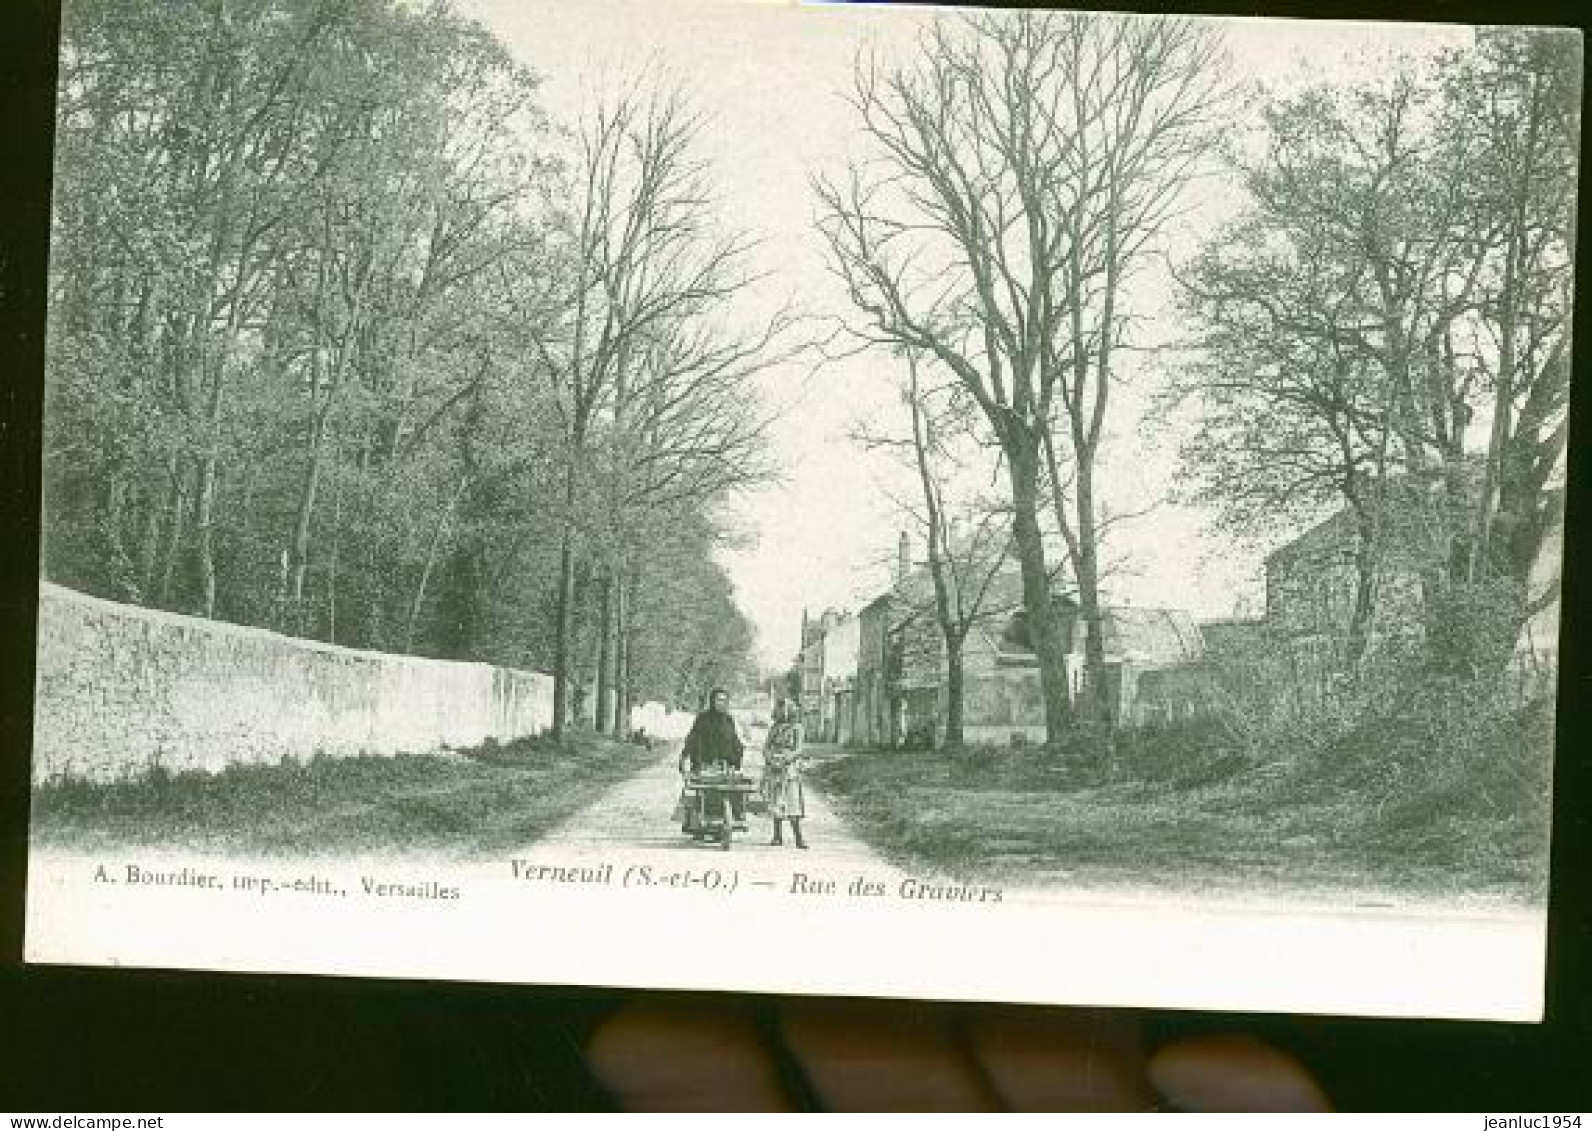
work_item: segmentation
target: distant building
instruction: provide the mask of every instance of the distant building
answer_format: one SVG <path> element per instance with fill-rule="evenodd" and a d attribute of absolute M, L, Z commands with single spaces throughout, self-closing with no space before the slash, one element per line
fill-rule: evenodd
<path fill-rule="evenodd" d="M 1265 557 L 1266 621 L 1275 638 L 1286 643 L 1298 662 L 1311 669 L 1330 670 L 1342 662 L 1359 589 L 1358 536 L 1354 512 L 1345 506 Z M 1373 572 L 1373 616 L 1365 631 L 1372 642 L 1405 638 L 1420 630 L 1423 573 L 1437 566 L 1441 555 L 1436 533 L 1420 520 L 1420 508 L 1405 505 L 1387 515 Z"/>
<path fill-rule="evenodd" d="M 1357 556 L 1361 541 L 1353 509 L 1344 506 L 1266 557 L 1266 632 L 1287 649 L 1297 683 L 1326 688 L 1344 668 L 1361 573 Z M 1450 568 L 1452 516 L 1444 514 L 1441 489 L 1405 479 L 1392 490 L 1381 514 L 1372 569 L 1371 614 L 1363 630 L 1369 649 L 1417 642 L 1426 630 L 1428 586 Z M 1528 580 L 1528 616 L 1520 631 L 1509 678 L 1518 680 L 1523 691 L 1542 687 L 1557 666 L 1558 582 L 1563 550 L 1562 519 L 1549 526 Z"/>
<path fill-rule="evenodd" d="M 859 618 L 844 612 L 826 627 L 823 638 L 822 696 L 818 733 L 821 741 L 846 743 L 851 740 L 854 730 L 855 683 L 860 649 L 860 623 Z"/>
<path fill-rule="evenodd" d="M 799 684 L 799 707 L 804 730 L 810 735 L 815 734 L 822 711 L 823 653 L 823 618 L 812 620 L 804 609 L 801 630 L 801 644 L 797 660 L 797 669 Z"/>
<path fill-rule="evenodd" d="M 899 599 L 892 591 L 886 591 L 863 607 L 858 614 L 859 633 L 857 670 L 854 680 L 850 732 L 855 745 L 894 746 L 899 742 L 893 699 L 894 649 L 892 639 Z"/>
<path fill-rule="evenodd" d="M 847 612 L 828 609 L 817 619 L 809 619 L 804 612 L 801 651 L 798 664 L 801 690 L 800 705 L 804 729 L 810 741 L 827 742 L 844 741 L 850 735 L 854 679 L 856 675 L 861 624 L 856 617 Z"/>
<path fill-rule="evenodd" d="M 1201 619 L 1198 623 L 1207 656 L 1238 654 L 1263 644 L 1267 627 L 1264 617 L 1234 616 L 1233 617 Z"/>
<path fill-rule="evenodd" d="M 1197 666 L 1207 653 L 1202 630 L 1189 612 L 1175 609 L 1108 606 L 1102 610 L 1103 658 L 1101 701 L 1106 717 L 1115 724 L 1134 725 L 1196 716 L 1206 709 L 1203 678 Z M 1026 612 L 1019 607 L 1008 616 L 997 635 L 984 633 L 982 649 L 970 649 L 963 662 L 988 657 L 989 663 L 968 664 L 966 719 L 967 741 L 1044 741 L 1044 710 L 1038 662 L 1031 643 Z M 1063 643 L 1065 679 L 1074 705 L 1084 694 L 1086 671 L 1086 625 L 1077 601 L 1065 596 L 1055 599 L 1054 608 Z"/>
<path fill-rule="evenodd" d="M 894 585 L 862 608 L 856 618 L 856 663 L 847 698 L 836 697 L 836 733 L 864 745 L 936 745 L 943 740 L 948 705 L 946 649 L 933 606 L 933 584 L 927 568 L 912 564 L 903 534 Z M 985 611 L 963 644 L 964 740 L 974 743 L 1044 742 L 1045 722 L 1037 659 L 1030 644 L 1018 573 L 1014 567 L 997 576 L 987 594 Z M 1192 715 L 1204 709 L 1200 679 L 1191 672 L 1206 651 L 1200 629 L 1190 614 L 1180 610 L 1110 607 L 1103 611 L 1105 707 L 1113 720 L 1126 724 Z M 1075 703 L 1084 689 L 1084 626 L 1079 607 L 1071 598 L 1060 597 L 1054 606 L 1064 640 L 1066 680 Z"/>

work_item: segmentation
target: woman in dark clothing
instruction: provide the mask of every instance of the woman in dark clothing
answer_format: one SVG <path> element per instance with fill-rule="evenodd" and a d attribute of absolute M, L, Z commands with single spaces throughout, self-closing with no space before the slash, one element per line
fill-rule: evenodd
<path fill-rule="evenodd" d="M 680 760 L 680 773 L 727 772 L 740 770 L 744 754 L 744 745 L 734 719 L 728 712 L 728 693 L 719 688 L 710 693 L 708 708 L 698 714 L 686 738 Z M 743 795 L 731 794 L 731 813 L 735 829 L 743 832 L 746 828 Z M 696 813 L 688 809 L 684 825 L 686 833 L 700 834 Z M 717 816 L 716 812 L 703 815 Z"/>
<path fill-rule="evenodd" d="M 698 714 L 686 738 L 682 755 L 682 767 L 698 772 L 711 766 L 727 766 L 733 769 L 740 769 L 744 753 L 744 746 L 733 718 L 728 711 L 728 693 L 722 690 L 714 690 L 710 695 L 708 708 Z"/>

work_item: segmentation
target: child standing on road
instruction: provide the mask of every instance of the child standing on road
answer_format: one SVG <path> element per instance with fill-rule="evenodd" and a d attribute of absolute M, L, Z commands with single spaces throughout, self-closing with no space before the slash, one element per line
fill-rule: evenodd
<path fill-rule="evenodd" d="M 789 820 L 795 845 L 800 850 L 808 847 L 802 833 L 801 822 L 805 815 L 802 775 L 806 760 L 803 748 L 803 734 L 794 703 L 783 699 L 776 707 L 771 728 L 765 743 L 763 755 L 764 768 L 760 786 L 760 792 L 773 822 L 773 834 L 770 845 L 783 846 L 783 822 Z"/>

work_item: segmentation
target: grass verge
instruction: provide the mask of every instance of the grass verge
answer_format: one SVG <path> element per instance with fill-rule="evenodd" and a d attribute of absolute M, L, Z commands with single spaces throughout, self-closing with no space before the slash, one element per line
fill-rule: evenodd
<path fill-rule="evenodd" d="M 444 754 L 335 758 L 319 756 L 304 762 L 234 766 L 217 773 L 154 771 L 114 784 L 66 781 L 39 787 L 34 794 L 32 826 L 35 845 L 89 850 L 119 846 L 156 846 L 268 856 L 351 853 L 480 856 L 524 846 L 660 756 L 639 746 L 583 736 L 558 744 L 545 739 L 526 739 Z"/>
<path fill-rule="evenodd" d="M 1176 729 L 1133 736 L 1109 769 L 1055 759 L 1038 750 L 855 751 L 815 768 L 814 779 L 862 838 L 898 863 L 991 882 L 1143 887 L 1189 895 L 1266 894 L 1374 901 L 1378 894 L 1532 904 L 1545 898 L 1548 840 L 1546 753 L 1538 759 L 1529 747 L 1500 750 L 1517 767 L 1530 762 L 1524 782 L 1514 781 L 1512 805 L 1492 804 L 1477 776 L 1409 781 L 1336 775 L 1326 766 L 1278 761 L 1256 762 L 1211 731 Z"/>

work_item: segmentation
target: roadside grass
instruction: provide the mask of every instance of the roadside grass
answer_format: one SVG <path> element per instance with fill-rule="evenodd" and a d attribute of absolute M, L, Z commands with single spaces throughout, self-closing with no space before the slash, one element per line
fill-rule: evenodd
<path fill-rule="evenodd" d="M 1257 757 L 1213 724 L 1185 724 L 1121 737 L 1114 759 L 1053 757 L 1040 749 L 858 750 L 814 768 L 814 778 L 861 837 L 903 866 L 929 867 L 971 880 L 1068 884 L 1075 887 L 1136 887 L 1194 896 L 1232 894 L 1372 901 L 1379 894 L 1510 903 L 1540 903 L 1546 896 L 1551 719 L 1543 712 L 1493 736 L 1488 758 L 1446 770 L 1400 774 L 1398 760 L 1376 760 L 1390 736 L 1355 734 L 1320 758 Z"/>
<path fill-rule="evenodd" d="M 299 857 L 318 854 L 417 854 L 462 857 L 486 855 L 530 843 L 617 783 L 655 761 L 659 755 L 640 746 L 579 735 L 561 744 L 537 737 L 442 754 L 313 758 L 265 765 L 235 765 L 217 773 L 152 771 L 113 784 L 70 780 L 39 786 L 33 796 L 32 839 L 38 846 L 96 850 L 113 847 L 178 847 L 206 852 Z"/>

